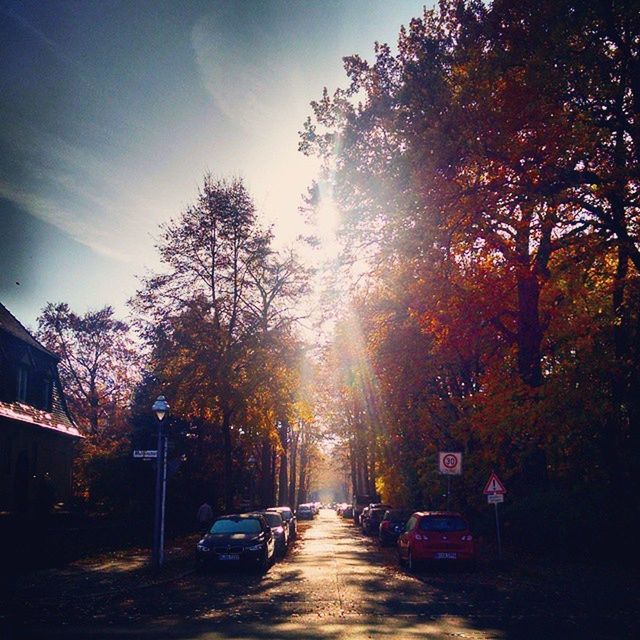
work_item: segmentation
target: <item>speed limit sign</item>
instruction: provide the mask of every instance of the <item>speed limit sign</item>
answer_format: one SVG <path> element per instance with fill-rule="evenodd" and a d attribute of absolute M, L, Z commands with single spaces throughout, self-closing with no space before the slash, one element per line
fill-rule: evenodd
<path fill-rule="evenodd" d="M 439 452 L 439 470 L 441 474 L 450 475 L 461 475 L 462 471 L 462 452 Z"/>

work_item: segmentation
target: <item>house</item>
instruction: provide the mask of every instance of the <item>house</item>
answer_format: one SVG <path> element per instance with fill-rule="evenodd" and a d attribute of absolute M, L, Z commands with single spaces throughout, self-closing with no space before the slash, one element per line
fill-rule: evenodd
<path fill-rule="evenodd" d="M 0 512 L 33 513 L 48 511 L 55 503 L 68 502 L 72 494 L 72 464 L 75 446 L 82 437 L 68 410 L 58 374 L 59 358 L 40 344 L 0 302 Z"/>

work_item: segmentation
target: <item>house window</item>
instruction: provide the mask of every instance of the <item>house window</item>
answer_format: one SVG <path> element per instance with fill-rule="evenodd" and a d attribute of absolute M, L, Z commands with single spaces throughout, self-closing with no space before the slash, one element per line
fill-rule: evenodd
<path fill-rule="evenodd" d="M 50 411 L 52 407 L 52 379 L 46 376 L 43 380 L 43 385 L 42 406 L 45 411 Z"/>
<path fill-rule="evenodd" d="M 19 366 L 17 372 L 17 395 L 16 399 L 20 402 L 26 402 L 27 394 L 28 372 L 26 368 L 27 367 Z"/>

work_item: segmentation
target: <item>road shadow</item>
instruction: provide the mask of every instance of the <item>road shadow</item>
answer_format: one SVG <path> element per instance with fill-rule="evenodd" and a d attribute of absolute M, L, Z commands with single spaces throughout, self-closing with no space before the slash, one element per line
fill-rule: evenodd
<path fill-rule="evenodd" d="M 526 638 L 635 638 L 637 592 L 622 593 L 617 582 L 605 585 L 612 593 L 599 594 L 595 584 L 584 581 L 570 587 L 571 575 L 530 577 L 498 569 L 483 561 L 477 571 L 470 572 L 446 565 L 426 567 L 413 575 L 398 566 L 394 548 L 379 548 L 375 539 L 362 535 L 356 528 L 334 519 L 314 531 L 305 526 L 297 543 L 284 560 L 263 575 L 242 569 L 197 573 L 192 557 L 181 565 L 184 575 L 174 575 L 165 583 L 140 584 L 87 597 L 67 597 L 59 593 L 54 604 L 37 598 L 30 602 L 14 599 L 14 614 L 5 620 L 3 640 L 35 640 L 39 638 L 139 638 L 201 640 L 343 640 L 389 638 L 396 640 L 455 637 L 515 639 Z M 325 539 L 332 558 L 320 557 Z M 111 575 L 109 563 L 93 574 Z"/>
<path fill-rule="evenodd" d="M 379 615 L 396 619 L 408 616 L 434 620 L 453 619 L 464 622 L 467 634 L 473 630 L 486 634 L 480 637 L 523 638 L 603 638 L 611 639 L 640 637 L 636 613 L 640 604 L 640 591 L 637 579 L 629 579 L 619 575 L 579 572 L 569 566 L 554 571 L 530 570 L 518 563 L 498 566 L 484 555 L 475 570 L 453 564 L 426 563 L 413 572 L 399 566 L 396 548 L 380 547 L 375 538 L 363 535 L 357 528 L 350 528 L 350 534 L 361 544 L 358 559 L 373 566 L 384 567 L 383 573 L 372 572 L 364 576 L 345 577 L 345 585 L 357 584 L 368 596 L 362 609 L 365 614 L 377 611 Z M 397 589 L 390 589 L 389 584 L 397 585 Z"/>

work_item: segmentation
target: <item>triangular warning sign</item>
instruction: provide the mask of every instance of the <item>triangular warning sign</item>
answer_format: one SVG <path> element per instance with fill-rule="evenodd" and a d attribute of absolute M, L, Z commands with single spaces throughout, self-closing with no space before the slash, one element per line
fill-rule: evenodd
<path fill-rule="evenodd" d="M 483 494 L 487 495 L 494 494 L 504 494 L 507 492 L 505 487 L 495 473 L 496 472 L 492 472 L 490 477 L 484 489 Z"/>

